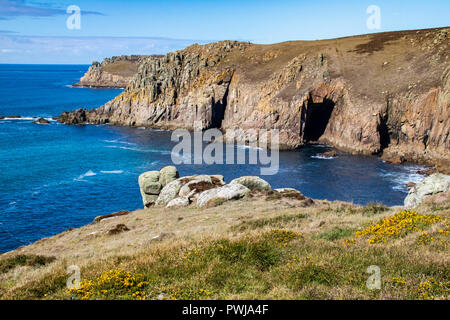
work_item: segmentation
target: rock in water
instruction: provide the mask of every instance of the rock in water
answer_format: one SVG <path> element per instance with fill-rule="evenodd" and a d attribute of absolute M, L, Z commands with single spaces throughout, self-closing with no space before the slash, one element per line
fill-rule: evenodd
<path fill-rule="evenodd" d="M 176 180 L 178 177 L 179 179 L 179 174 L 177 168 L 174 166 L 167 166 L 160 170 L 159 182 L 161 183 L 162 187 L 164 187 L 169 183 Z"/>
<path fill-rule="evenodd" d="M 420 183 L 411 188 L 407 197 L 405 198 L 404 203 L 405 208 L 410 209 L 415 207 L 419 205 L 426 197 L 434 194 L 448 191 L 450 188 L 450 176 L 438 173 L 435 173 L 426 178 Z"/>
<path fill-rule="evenodd" d="M 243 185 L 253 191 L 253 190 L 260 191 L 268 191 L 272 190 L 270 184 L 266 181 L 257 176 L 244 176 L 239 178 L 238 178 L 231 181 L 230 184 L 238 183 L 239 184 Z"/>
<path fill-rule="evenodd" d="M 197 203 L 198 207 L 203 207 L 220 203 L 229 200 L 242 198 L 245 195 L 250 192 L 250 189 L 241 184 L 235 182 L 235 183 L 223 186 L 218 188 L 207 190 L 203 192 L 198 196 Z"/>
<path fill-rule="evenodd" d="M 48 120 L 43 118 L 40 118 L 34 121 L 33 122 L 33 123 L 42 124 L 50 124 L 50 120 L 49 122 Z"/>

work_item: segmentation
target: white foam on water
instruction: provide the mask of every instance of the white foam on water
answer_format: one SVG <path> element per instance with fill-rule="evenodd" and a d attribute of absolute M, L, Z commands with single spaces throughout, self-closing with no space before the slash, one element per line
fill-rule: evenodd
<path fill-rule="evenodd" d="M 38 118 L 36 117 L 22 117 L 18 118 L 10 117 L 5 117 L 5 118 L 0 120 L 0 121 L 2 120 L 7 121 L 5 120 L 12 121 L 28 121 L 35 120 Z"/>
<path fill-rule="evenodd" d="M 409 192 L 406 185 L 410 182 L 416 183 L 420 183 L 425 177 L 425 175 L 417 173 L 420 169 L 421 170 L 425 169 L 425 167 L 418 165 L 406 165 L 402 168 L 404 172 L 394 172 L 380 171 L 379 175 L 386 178 L 390 180 L 392 184 L 392 189 L 396 191 Z"/>
<path fill-rule="evenodd" d="M 112 170 L 110 171 L 100 171 L 101 173 L 106 174 L 121 174 L 125 171 L 121 170 Z"/>
<path fill-rule="evenodd" d="M 118 139 L 114 139 L 116 140 L 103 140 L 104 142 L 111 143 L 116 143 L 120 144 L 131 145 L 136 146 L 136 143 L 129 142 L 125 141 L 121 141 Z"/>
<path fill-rule="evenodd" d="M 235 146 L 240 149 L 251 150 L 249 149 L 256 150 L 263 150 L 262 148 L 258 147 L 243 145 L 239 145 L 239 144 Z"/>
<path fill-rule="evenodd" d="M 314 155 L 316 156 L 312 156 L 310 157 L 316 159 L 320 159 L 329 160 L 337 158 L 335 157 L 321 155 Z"/>
<path fill-rule="evenodd" d="M 82 181 L 87 177 L 96 176 L 97 174 L 91 170 L 90 170 L 85 173 L 79 176 L 79 177 L 73 180 L 77 181 Z"/>
<path fill-rule="evenodd" d="M 190 162 L 192 163 L 193 161 L 193 155 L 189 154 L 181 154 L 173 152 L 171 152 L 171 157 L 173 160 L 177 160 L 183 162 L 183 163 Z"/>

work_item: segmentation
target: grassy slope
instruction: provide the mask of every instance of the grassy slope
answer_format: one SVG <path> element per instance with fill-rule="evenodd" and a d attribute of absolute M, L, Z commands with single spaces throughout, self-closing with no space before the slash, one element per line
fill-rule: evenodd
<path fill-rule="evenodd" d="M 159 208 L 143 210 L 69 231 L 0 256 L 0 299 L 61 299 L 80 298 L 87 292 L 68 294 L 66 288 L 66 267 L 75 263 L 80 267 L 82 280 L 92 280 L 93 294 L 88 298 L 127 299 L 141 298 L 238 299 L 409 299 L 425 298 L 420 293 L 427 292 L 429 296 L 448 298 L 449 265 L 448 236 L 439 233 L 450 216 L 450 197 L 447 193 L 419 207 L 416 211 L 440 216 L 445 220 L 424 228 L 436 239 L 428 244 L 417 244 L 422 232 L 414 232 L 383 244 L 369 244 L 367 239 L 355 239 L 355 231 L 371 222 L 398 213 L 402 208 L 360 207 L 340 202 L 317 201 L 311 206 L 305 206 L 304 202 L 291 199 L 267 199 L 264 194 L 206 209 L 186 208 L 170 210 Z M 373 291 L 367 289 L 365 284 L 368 277 L 366 270 L 371 264 L 381 267 L 382 289 Z M 107 233 L 118 224 L 125 224 L 130 230 L 112 236 Z M 57 260 L 29 258 L 16 257 L 19 255 L 55 256 Z M 425 288 L 418 288 L 420 282 L 436 280 Z M 26 260 L 41 263 L 20 263 Z M 113 270 L 99 279 L 100 274 Z"/>

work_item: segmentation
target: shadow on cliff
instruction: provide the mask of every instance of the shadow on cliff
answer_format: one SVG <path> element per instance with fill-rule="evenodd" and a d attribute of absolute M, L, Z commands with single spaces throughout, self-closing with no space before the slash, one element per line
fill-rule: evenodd
<path fill-rule="evenodd" d="M 302 120 L 305 123 L 303 135 L 303 142 L 309 142 L 318 141 L 325 131 L 334 108 L 335 104 L 332 100 L 324 99 L 322 103 L 313 103 L 312 100 L 308 101 L 308 106 L 305 113 L 306 114 L 302 114 Z"/>

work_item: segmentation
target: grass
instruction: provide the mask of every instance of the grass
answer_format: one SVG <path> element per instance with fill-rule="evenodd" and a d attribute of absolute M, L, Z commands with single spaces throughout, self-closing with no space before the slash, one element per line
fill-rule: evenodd
<path fill-rule="evenodd" d="M 335 241 L 341 239 L 350 237 L 354 235 L 355 234 L 355 230 L 354 228 L 342 227 L 333 227 L 333 228 L 329 230 L 319 234 L 314 238 L 317 239 L 323 239 L 329 241 Z"/>
<path fill-rule="evenodd" d="M 358 238 L 356 233 L 370 225 L 395 216 L 400 210 L 391 207 L 375 216 L 368 215 L 355 205 L 342 210 L 342 202 L 315 201 L 315 206 L 306 208 L 300 205 L 274 203 L 255 198 L 224 203 L 220 208 L 197 209 L 187 208 L 173 209 L 169 215 L 165 209 L 154 208 L 135 212 L 64 233 L 18 250 L 21 255 L 52 250 L 57 260 L 38 268 L 11 268 L 0 276 L 0 298 L 5 299 L 449 299 L 448 211 L 432 212 L 440 218 L 422 226 L 424 230 L 405 232 L 382 243 L 369 243 L 365 237 Z M 67 267 L 73 264 L 81 266 L 81 287 L 73 290 L 66 289 Z M 368 277 L 367 268 L 373 265 L 381 267 L 382 290 L 371 290 L 366 287 Z M 110 237 L 108 231 L 119 224 L 126 224 L 130 230 Z M 2 265 L 19 253 L 13 252 L 0 256 Z M 174 234 L 159 241 L 151 241 L 154 234 Z M 425 206 L 418 209 L 421 215 L 426 215 L 430 208 Z M 318 221 L 326 221 L 322 228 L 310 227 Z"/>
<path fill-rule="evenodd" d="M 26 255 L 20 254 L 4 259 L 0 260 L 0 274 L 5 273 L 18 266 L 27 266 L 34 267 L 43 266 L 54 261 L 57 258 L 53 257 L 34 255 Z"/>
<path fill-rule="evenodd" d="M 302 213 L 298 214 L 290 215 L 282 215 L 269 218 L 262 218 L 243 221 L 237 225 L 231 227 L 231 231 L 237 231 L 241 232 L 251 230 L 260 229 L 266 227 L 282 227 L 295 222 L 300 219 L 305 219 L 306 215 Z"/>

